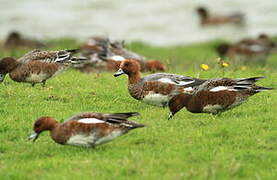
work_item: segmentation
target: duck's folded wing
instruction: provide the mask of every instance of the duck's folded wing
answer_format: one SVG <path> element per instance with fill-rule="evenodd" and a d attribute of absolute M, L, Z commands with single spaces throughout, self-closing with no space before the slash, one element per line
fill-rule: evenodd
<path fill-rule="evenodd" d="M 48 51 L 34 50 L 26 54 L 21 58 L 20 59 L 19 58 L 20 62 L 25 63 L 31 61 L 40 61 L 52 63 L 53 62 L 65 62 L 71 59 L 73 55 L 79 51 L 78 49 L 72 49 L 70 50 L 50 51 Z"/>
<path fill-rule="evenodd" d="M 34 60 L 35 60 L 36 57 L 33 55 L 42 51 L 38 49 L 33 49 L 35 50 L 30 51 L 24 55 L 20 58 L 18 60 L 19 62 L 24 63 Z"/>
<path fill-rule="evenodd" d="M 131 128 L 144 127 L 144 125 L 135 122 L 129 121 L 128 122 L 127 118 L 139 115 L 140 114 L 136 112 L 120 113 L 107 114 L 97 113 L 93 113 L 87 112 L 89 113 L 81 113 L 74 116 L 70 118 L 63 122 L 71 121 L 75 121 L 79 123 L 88 124 L 106 123 L 115 124 L 126 126 Z"/>
<path fill-rule="evenodd" d="M 232 79 L 228 78 L 212 79 L 208 80 L 204 83 L 196 87 L 195 93 L 199 92 L 200 91 L 209 91 L 213 92 L 224 91 L 233 91 L 248 90 L 254 88 L 252 87 L 256 87 L 255 82 L 265 77 L 252 77 L 250 78 L 246 78 Z"/>
<path fill-rule="evenodd" d="M 158 82 L 173 84 L 178 86 L 187 87 L 192 87 L 197 86 L 201 84 L 206 81 L 206 80 L 194 78 L 184 76 L 180 75 L 164 73 L 157 73 L 155 74 L 154 74 L 147 76 L 143 78 L 143 81 L 160 81 Z"/>

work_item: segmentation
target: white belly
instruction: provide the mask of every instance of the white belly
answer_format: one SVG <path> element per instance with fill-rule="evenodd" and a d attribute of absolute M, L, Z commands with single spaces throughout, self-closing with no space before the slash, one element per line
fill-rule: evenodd
<path fill-rule="evenodd" d="M 123 133 L 122 131 L 116 130 L 118 131 L 114 131 L 109 134 L 109 135 L 99 138 L 95 143 L 96 145 L 105 143 L 110 141 L 122 135 Z"/>
<path fill-rule="evenodd" d="M 218 113 L 223 107 L 220 105 L 207 105 L 203 108 L 203 112 L 210 113 Z"/>
<path fill-rule="evenodd" d="M 48 75 L 44 73 L 39 73 L 41 74 L 32 74 L 28 77 L 26 79 L 27 82 L 34 82 L 39 83 L 46 79 L 47 79 Z"/>
<path fill-rule="evenodd" d="M 75 146 L 90 147 L 95 147 L 93 146 L 109 142 L 110 141 L 123 134 L 123 132 L 118 130 L 119 131 L 114 131 L 107 135 L 107 136 L 102 137 L 98 138 L 100 137 L 95 134 L 96 133 L 92 133 L 89 135 L 85 135 L 81 134 L 73 136 L 68 140 L 66 144 Z"/>
<path fill-rule="evenodd" d="M 81 134 L 72 136 L 67 142 L 66 144 L 76 146 L 90 147 L 94 146 L 95 139 L 95 135 L 94 133 L 90 135 L 83 135 Z"/>
<path fill-rule="evenodd" d="M 169 96 L 160 94 L 156 94 L 152 93 L 147 95 L 143 98 L 143 102 L 145 102 L 145 103 L 157 106 L 159 106 L 163 107 L 167 105 L 169 101 Z"/>

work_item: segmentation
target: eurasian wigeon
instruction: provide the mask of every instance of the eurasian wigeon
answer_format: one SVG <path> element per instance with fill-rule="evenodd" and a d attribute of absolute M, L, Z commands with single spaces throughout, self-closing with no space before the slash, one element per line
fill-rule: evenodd
<path fill-rule="evenodd" d="M 266 35 L 262 34 L 255 39 L 251 39 L 251 38 L 244 39 L 233 44 L 223 43 L 217 46 L 216 50 L 220 57 L 228 57 L 238 62 L 247 63 L 259 63 L 264 64 L 266 60 L 275 46 L 275 43 L 269 39 Z"/>
<path fill-rule="evenodd" d="M 138 54 L 134 52 L 127 50 L 125 46 L 124 41 L 112 41 L 107 38 L 103 37 L 91 37 L 86 43 L 82 44 L 80 48 L 83 56 L 91 60 L 87 64 L 83 64 L 77 67 L 76 68 L 83 72 L 93 72 L 110 71 L 114 71 L 118 69 L 120 63 L 118 62 L 127 59 L 133 59 L 139 62 L 141 66 L 141 71 L 150 71 L 154 72 L 161 71 L 165 71 L 166 69 L 165 65 L 160 62 L 161 61 L 155 60 L 146 60 L 145 57 Z"/>
<path fill-rule="evenodd" d="M 8 49 L 25 48 L 30 49 L 39 48 L 43 48 L 47 45 L 37 40 L 21 37 L 23 36 L 18 32 L 14 31 L 10 33 L 6 39 L 3 46 L 4 48 Z"/>
<path fill-rule="evenodd" d="M 26 54 L 22 57 L 17 60 L 11 57 L 7 57 L 0 60 L 0 83 L 4 80 L 5 75 L 8 74 L 13 81 L 22 82 L 31 83 L 33 87 L 37 83 L 41 83 L 45 86 L 46 80 L 58 74 L 69 67 L 73 64 L 79 63 L 87 59 L 86 58 L 80 57 L 73 57 L 73 55 L 79 51 L 75 49 L 76 50 L 71 50 L 49 51 L 33 50 Z"/>
<path fill-rule="evenodd" d="M 214 25 L 231 24 L 229 23 L 238 24 L 242 24 L 244 20 L 244 15 L 240 13 L 236 13 L 231 15 L 211 15 L 207 9 L 208 8 L 202 7 L 198 7 L 197 10 L 197 12 L 200 18 L 200 21 L 201 25 Z"/>
<path fill-rule="evenodd" d="M 136 112 L 122 113 L 106 114 L 90 112 L 87 113 L 81 113 L 69 118 L 69 119 L 62 123 L 58 123 L 54 118 L 50 117 L 41 117 L 36 120 L 33 127 L 33 132 L 29 138 L 35 141 L 43 131 L 50 131 L 50 136 L 56 143 L 64 145 L 69 145 L 87 147 L 94 147 L 100 144 L 106 143 L 122 135 L 127 133 L 133 129 L 144 127 L 145 125 L 130 121 L 126 120 L 130 117 L 140 115 Z"/>
<path fill-rule="evenodd" d="M 136 99 L 152 105 L 163 107 L 168 106 L 171 112 L 169 118 L 172 118 L 174 114 L 175 114 L 184 107 L 189 111 L 193 113 L 212 113 L 214 114 L 222 112 L 237 106 L 244 102 L 249 97 L 261 91 L 273 89 L 255 85 L 254 83 L 261 78 L 248 78 L 238 79 L 222 78 L 205 80 L 178 75 L 165 73 L 158 73 L 149 75 L 141 78 L 139 64 L 133 60 L 126 60 L 121 63 L 120 68 L 114 75 L 116 77 L 124 74 L 128 74 L 128 89 L 131 96 Z"/>

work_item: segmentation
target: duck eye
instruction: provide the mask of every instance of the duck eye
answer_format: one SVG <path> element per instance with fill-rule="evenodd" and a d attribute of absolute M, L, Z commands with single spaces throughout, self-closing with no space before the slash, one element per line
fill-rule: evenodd
<path fill-rule="evenodd" d="M 38 127 L 42 124 L 38 122 L 36 124 L 35 122 L 35 127 Z"/>

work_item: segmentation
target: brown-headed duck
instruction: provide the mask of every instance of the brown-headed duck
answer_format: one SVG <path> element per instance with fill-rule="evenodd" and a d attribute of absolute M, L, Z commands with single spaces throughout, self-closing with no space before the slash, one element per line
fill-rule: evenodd
<path fill-rule="evenodd" d="M 126 120 L 130 117 L 140 115 L 136 112 L 107 114 L 100 113 L 88 112 L 86 113 L 81 113 L 69 118 L 65 122 L 61 123 L 51 117 L 41 117 L 36 120 L 33 126 L 33 132 L 29 138 L 31 140 L 35 141 L 43 131 L 50 131 L 50 135 L 53 140 L 57 143 L 63 145 L 68 145 L 86 147 L 92 147 L 109 142 L 122 135 L 127 133 L 131 130 L 138 128 L 144 127 L 145 125 L 130 121 Z"/>

